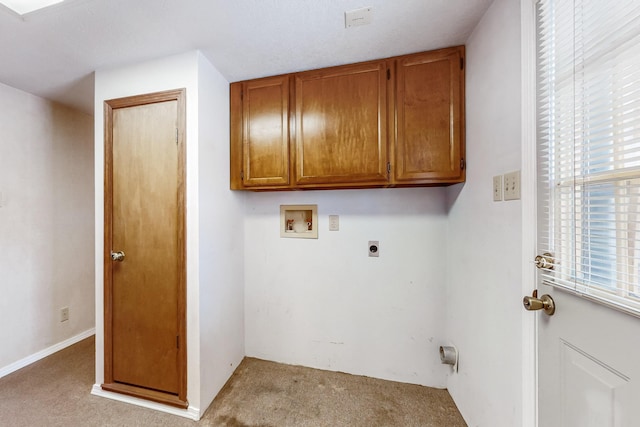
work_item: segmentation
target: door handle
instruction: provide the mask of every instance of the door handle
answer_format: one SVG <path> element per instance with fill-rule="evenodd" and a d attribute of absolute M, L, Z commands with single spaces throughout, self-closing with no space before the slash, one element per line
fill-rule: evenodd
<path fill-rule="evenodd" d="M 118 262 L 122 262 L 123 261 L 125 257 L 125 253 L 122 251 L 118 251 L 120 252 L 111 252 L 111 259 L 114 261 Z"/>
<path fill-rule="evenodd" d="M 523 299 L 523 305 L 526 310 L 531 311 L 539 310 L 543 309 L 546 314 L 550 316 L 555 313 L 555 305 L 554 301 L 550 295 L 546 294 L 543 295 L 539 298 L 537 298 L 537 290 L 534 290 L 532 296 L 525 296 Z"/>

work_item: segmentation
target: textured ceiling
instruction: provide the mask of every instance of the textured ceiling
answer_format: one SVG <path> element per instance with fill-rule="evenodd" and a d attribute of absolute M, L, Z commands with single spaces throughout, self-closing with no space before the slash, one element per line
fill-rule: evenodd
<path fill-rule="evenodd" d="M 464 43 L 492 0 L 67 0 L 61 4 L 21 17 L 0 5 L 0 82 L 89 112 L 93 109 L 93 71 L 188 51 L 198 48 L 229 81 L 233 81 L 379 58 L 455 45 Z M 373 22 L 369 25 L 345 29 L 343 12 L 363 7 L 373 7 Z"/>

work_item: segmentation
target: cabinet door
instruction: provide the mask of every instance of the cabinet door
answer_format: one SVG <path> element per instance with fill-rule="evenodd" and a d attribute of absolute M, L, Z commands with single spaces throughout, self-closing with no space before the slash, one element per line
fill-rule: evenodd
<path fill-rule="evenodd" d="M 275 187 L 289 185 L 289 76 L 278 76 L 234 84 L 231 88 L 232 158 L 232 188 Z"/>
<path fill-rule="evenodd" d="M 464 181 L 464 47 L 461 46 L 397 58 L 395 108 L 397 128 L 394 149 L 394 181 L 401 184 L 422 184 Z"/>
<path fill-rule="evenodd" d="M 360 187 L 382 185 L 388 182 L 387 163 L 387 136 L 386 111 L 387 99 L 386 90 L 387 70 L 385 62 L 373 62 L 313 71 L 296 74 L 295 80 L 296 118 L 296 181 L 298 185 L 316 184 L 337 187 L 355 184 Z"/>

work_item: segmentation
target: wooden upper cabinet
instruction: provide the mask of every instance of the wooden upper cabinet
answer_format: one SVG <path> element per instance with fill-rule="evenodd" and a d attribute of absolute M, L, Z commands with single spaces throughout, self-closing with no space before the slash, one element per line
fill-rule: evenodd
<path fill-rule="evenodd" d="M 376 186 L 383 186 L 388 182 L 387 163 L 387 68 L 384 60 L 299 73 L 295 75 L 295 120 L 296 124 L 295 145 L 295 183 L 299 186 Z"/>
<path fill-rule="evenodd" d="M 396 127 L 395 142 L 393 146 L 393 183 L 409 185 L 462 182 L 465 178 L 464 155 L 464 45 L 424 53 L 404 56 L 396 59 L 395 112 Z"/>
<path fill-rule="evenodd" d="M 339 188 L 393 187 L 445 185 L 465 181 L 464 74 L 464 45 L 434 51 L 235 83 L 230 85 L 231 111 L 231 188 L 250 190 L 279 190 Z"/>
<path fill-rule="evenodd" d="M 288 186 L 289 182 L 289 92 L 290 80 L 289 76 L 277 76 L 232 84 L 230 89 L 231 103 L 231 131 L 232 142 L 231 189 Z"/>

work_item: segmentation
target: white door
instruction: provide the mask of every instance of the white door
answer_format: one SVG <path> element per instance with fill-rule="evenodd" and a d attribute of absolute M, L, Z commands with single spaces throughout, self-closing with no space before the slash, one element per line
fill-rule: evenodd
<path fill-rule="evenodd" d="M 538 291 L 550 295 L 556 303 L 556 313 L 550 316 L 538 311 L 538 387 L 539 427 L 627 427 L 640 426 L 640 320 L 629 315 L 542 284 Z"/>
<path fill-rule="evenodd" d="M 539 255 L 550 253 L 540 263 L 536 279 L 539 298 L 525 299 L 525 307 L 536 308 L 551 297 L 556 311 L 551 315 L 541 310 L 534 314 L 537 318 L 538 426 L 543 427 L 640 427 L 640 4 L 635 0 L 539 0 L 537 17 L 538 51 L 537 90 L 538 198 L 537 250 Z"/>

